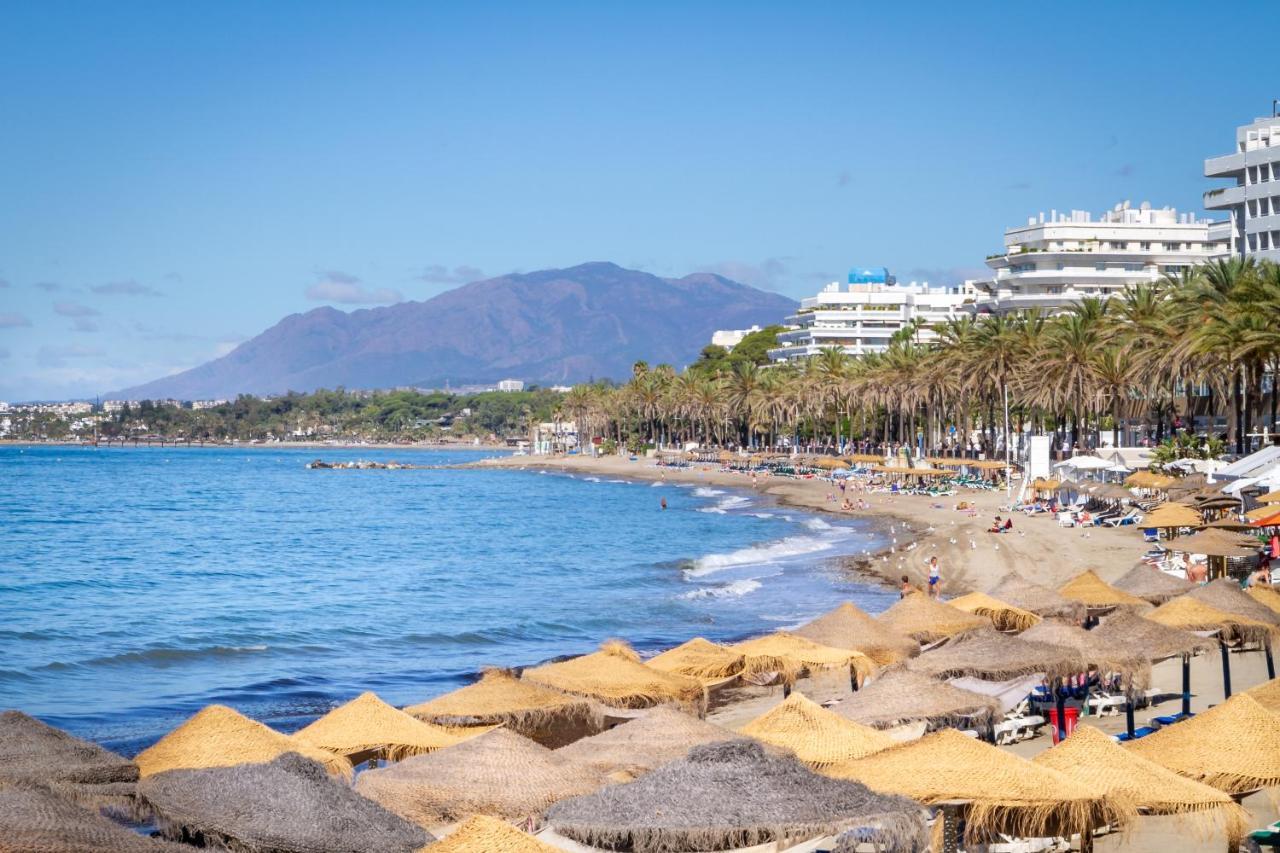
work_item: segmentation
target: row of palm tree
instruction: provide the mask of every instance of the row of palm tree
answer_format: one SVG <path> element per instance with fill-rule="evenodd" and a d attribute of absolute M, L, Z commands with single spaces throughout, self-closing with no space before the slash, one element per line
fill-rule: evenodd
<path fill-rule="evenodd" d="M 838 447 L 848 442 L 921 444 L 926 453 L 967 446 L 970 435 L 988 453 L 1008 444 L 1012 432 L 1051 433 L 1076 445 L 1096 443 L 1104 430 L 1118 431 L 1122 419 L 1139 419 L 1150 425 L 1157 441 L 1174 432 L 1177 418 L 1226 416 L 1226 443 L 1243 453 L 1251 431 L 1275 428 L 1277 403 L 1274 379 L 1280 371 L 1280 264 L 1236 258 L 1187 269 L 1149 285 L 1137 285 L 1107 300 L 1086 298 L 1064 313 L 962 316 L 935 327 L 925 343 L 919 328 L 905 328 L 883 353 L 852 357 L 833 347 L 802 363 L 769 366 L 746 362 L 721 372 L 638 363 L 629 383 L 578 385 L 562 400 L 561 416 L 576 423 L 581 436 L 599 436 L 631 446 L 697 441 L 705 445 L 763 447 Z"/>

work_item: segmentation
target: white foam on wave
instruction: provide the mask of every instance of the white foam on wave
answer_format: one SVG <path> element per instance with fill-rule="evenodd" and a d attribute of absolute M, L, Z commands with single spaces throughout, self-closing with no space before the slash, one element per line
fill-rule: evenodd
<path fill-rule="evenodd" d="M 726 494 L 723 490 L 706 487 L 696 487 L 693 494 L 698 497 L 714 497 Z"/>
<path fill-rule="evenodd" d="M 651 487 L 656 488 L 660 487 L 664 485 L 661 481 L 655 481 L 650 484 Z"/>
<path fill-rule="evenodd" d="M 815 518 L 817 517 L 804 520 L 804 525 L 807 529 L 815 531 L 822 531 L 835 529 L 833 525 L 820 518 Z"/>
<path fill-rule="evenodd" d="M 701 508 L 697 511 L 702 512 L 716 514 L 725 514 L 729 511 L 743 508 L 751 504 L 750 499 L 742 496 L 730 496 L 723 499 L 713 506 Z"/>
<path fill-rule="evenodd" d="M 692 567 L 685 570 L 686 577 L 693 578 L 736 567 L 767 564 L 799 556 L 831 550 L 835 544 L 834 539 L 805 536 L 797 536 L 783 539 L 769 544 L 748 547 L 724 554 L 711 554 L 695 560 Z"/>
<path fill-rule="evenodd" d="M 775 514 L 768 512 L 757 512 L 752 514 L 755 518 L 766 519 L 773 518 Z"/>
<path fill-rule="evenodd" d="M 622 479 L 611 479 L 607 481 L 610 483 L 627 484 L 630 482 Z"/>
<path fill-rule="evenodd" d="M 590 482 L 600 482 L 600 478 L 592 476 L 586 476 L 583 480 Z"/>
<path fill-rule="evenodd" d="M 680 598 L 688 600 L 707 598 L 741 597 L 761 588 L 762 584 L 758 579 L 742 579 L 720 586 L 710 586 L 701 588 L 682 594 Z"/>

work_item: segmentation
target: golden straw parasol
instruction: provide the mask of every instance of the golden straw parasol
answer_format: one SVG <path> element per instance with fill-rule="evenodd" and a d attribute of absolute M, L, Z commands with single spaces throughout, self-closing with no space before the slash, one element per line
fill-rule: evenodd
<path fill-rule="evenodd" d="M 740 733 L 765 743 L 789 750 L 803 763 L 816 770 L 821 770 L 843 761 L 864 756 L 887 748 L 899 742 L 888 734 L 852 721 L 818 705 L 796 691 L 778 705 L 739 729 Z"/>
<path fill-rule="evenodd" d="M 1113 673 L 1122 677 L 1127 689 L 1131 691 L 1147 688 L 1150 681 L 1151 662 L 1144 650 L 1090 631 L 1056 620 L 1047 620 L 1023 633 L 1020 639 L 1064 647 L 1075 653 L 1086 666 L 1102 674 Z"/>
<path fill-rule="evenodd" d="M 1086 614 L 1084 606 L 1074 600 L 1066 598 L 1049 588 L 1028 580 L 1016 572 L 1010 572 L 1005 575 L 993 586 L 987 590 L 988 594 L 999 600 L 1044 617 L 1059 617 L 1077 621 L 1082 620 Z"/>
<path fill-rule="evenodd" d="M 1032 641 L 1002 633 L 988 625 L 986 629 L 952 640 L 942 647 L 924 654 L 904 664 L 910 670 L 937 678 L 973 677 L 990 681 L 1004 681 L 1043 672 L 1050 679 L 1077 674 L 1086 667 L 1076 651 L 1061 646 Z"/>
<path fill-rule="evenodd" d="M 1257 498 L 1258 503 L 1263 504 L 1280 504 L 1280 490 L 1279 490 L 1266 493 Z"/>
<path fill-rule="evenodd" d="M 431 853 L 559 853 L 558 849 L 518 829 L 505 821 L 484 815 L 473 815 L 464 821 L 444 838 L 428 848 Z"/>
<path fill-rule="evenodd" d="M 907 595 L 877 617 L 881 624 L 900 634 L 905 635 L 924 643 L 929 643 L 990 627 L 991 620 L 958 609 L 947 604 L 936 601 L 918 591 Z"/>
<path fill-rule="evenodd" d="M 831 707 L 832 712 L 862 724 L 883 729 L 910 722 L 924 721 L 931 727 L 950 726 L 964 728 L 988 726 L 1000 713 L 999 702 L 992 697 L 960 688 L 942 681 L 898 667 L 877 676 L 867 685 Z"/>
<path fill-rule="evenodd" d="M 1278 614 L 1280 614 L 1280 591 L 1277 591 L 1274 587 L 1262 585 L 1255 585 L 1246 590 L 1246 594 L 1259 603 L 1267 607 Z"/>
<path fill-rule="evenodd" d="M 1140 527 L 1147 529 L 1168 529 L 1190 527 L 1197 527 L 1204 522 L 1201 515 L 1193 509 L 1182 504 L 1167 502 L 1159 505 L 1150 512 L 1144 515 Z"/>
<path fill-rule="evenodd" d="M 137 755 L 135 760 L 142 778 L 168 770 L 224 767 L 250 763 L 266 763 L 287 752 L 296 752 L 321 764 L 331 773 L 347 777 L 352 774 L 351 764 L 346 758 L 293 739 L 243 715 L 230 708 L 219 705 L 209 705 L 163 737 L 155 744 Z"/>
<path fill-rule="evenodd" d="M 744 674 L 753 675 L 776 672 L 788 683 L 804 674 L 817 671 L 847 669 L 859 682 L 875 672 L 877 666 L 866 654 L 849 649 L 832 648 L 790 633 L 780 631 L 734 644 L 728 648 L 744 657 Z"/>
<path fill-rule="evenodd" d="M 1280 678 L 1269 680 L 1244 692 L 1265 708 L 1273 713 L 1280 714 Z"/>
<path fill-rule="evenodd" d="M 919 654 L 919 644 L 914 640 L 891 630 L 850 602 L 846 602 L 796 629 L 794 634 L 817 643 L 835 648 L 856 650 L 865 654 L 878 664 L 889 665 Z"/>
<path fill-rule="evenodd" d="M 984 593 L 975 591 L 950 600 L 945 603 L 960 610 L 990 619 L 997 629 L 1004 631 L 1023 631 L 1041 621 L 1041 617 L 1029 611 L 1001 601 Z"/>
<path fill-rule="evenodd" d="M 707 682 L 717 682 L 741 673 L 744 667 L 743 655 L 724 646 L 707 640 L 701 637 L 696 637 L 676 647 L 666 651 L 646 661 L 646 665 L 664 672 L 687 676 Z"/>
<path fill-rule="evenodd" d="M 1150 604 L 1143 599 L 1117 589 L 1106 583 L 1092 570 L 1086 570 L 1059 587 L 1058 592 L 1064 597 L 1081 602 L 1090 610 L 1105 610 L 1120 607 L 1131 607 L 1143 610 L 1150 608 Z"/>
<path fill-rule="evenodd" d="M 596 652 L 560 662 L 546 664 L 524 671 L 521 678 L 550 688 L 595 699 L 609 706 L 620 708 L 644 708 L 666 703 L 678 704 L 700 714 L 705 711 L 706 691 L 699 679 L 658 670 L 644 665 L 637 654 L 626 644 L 617 640 L 607 642 Z"/>
<path fill-rule="evenodd" d="M 460 734 L 440 726 L 422 721 L 386 703 L 371 692 L 366 692 L 349 702 L 336 708 L 294 734 L 293 739 L 312 746 L 345 756 L 356 765 L 371 757 L 378 757 L 393 760 L 458 744 L 472 736 L 482 733 L 483 729 L 476 729 L 470 735 Z"/>
<path fill-rule="evenodd" d="M 1263 788 L 1280 785 L 1280 718 L 1266 709 L 1248 694 L 1236 694 L 1226 701 L 1188 720 L 1166 728 L 1133 742 L 1128 748 L 1142 756 L 1184 776 L 1233 794 L 1242 794 Z"/>
<path fill-rule="evenodd" d="M 1182 595 L 1146 614 L 1145 618 L 1163 625 L 1189 631 L 1220 631 L 1224 639 L 1237 639 L 1247 642 L 1268 642 L 1275 632 L 1274 626 L 1251 618 L 1226 612 L 1194 598 Z"/>

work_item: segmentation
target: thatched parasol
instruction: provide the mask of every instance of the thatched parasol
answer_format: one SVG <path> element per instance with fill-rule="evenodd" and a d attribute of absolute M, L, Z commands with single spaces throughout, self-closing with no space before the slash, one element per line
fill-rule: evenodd
<path fill-rule="evenodd" d="M 1107 610 L 1119 607 L 1132 607 L 1142 610 L 1150 609 L 1149 603 L 1138 597 L 1122 591 L 1106 583 L 1092 570 L 1086 570 L 1059 587 L 1058 593 L 1066 598 L 1081 602 L 1090 610 Z"/>
<path fill-rule="evenodd" d="M 1195 510 L 1182 504 L 1167 502 L 1159 505 L 1151 511 L 1143 516 L 1140 526 L 1146 529 L 1169 529 L 1189 527 L 1196 527 L 1203 523 L 1201 515 Z"/>
<path fill-rule="evenodd" d="M 582 697 L 572 696 L 518 679 L 511 670 L 490 668 L 483 671 L 478 681 L 428 701 L 404 708 L 406 712 L 422 720 L 446 727 L 487 727 L 501 725 L 551 748 L 569 743 L 581 737 L 599 732 L 603 727 L 603 715 L 598 704 Z"/>
<path fill-rule="evenodd" d="M 1246 594 L 1234 580 L 1222 578 L 1200 586 L 1187 593 L 1187 597 L 1195 599 L 1221 611 L 1280 628 L 1280 614 Z"/>
<path fill-rule="evenodd" d="M 877 617 L 881 624 L 898 633 L 925 643 L 929 643 L 992 626 L 989 619 L 971 614 L 934 600 L 918 591 L 907 595 Z"/>
<path fill-rule="evenodd" d="M 1100 640 L 1121 648 L 1127 647 L 1139 650 L 1154 662 L 1181 655 L 1193 655 L 1203 651 L 1213 651 L 1217 646 L 1216 641 L 1192 633 L 1188 630 L 1172 627 L 1128 611 L 1121 611 L 1103 620 L 1100 626 L 1091 632 Z"/>
<path fill-rule="evenodd" d="M 1157 606 L 1193 588 L 1194 584 L 1176 576 L 1144 563 L 1138 563 L 1128 572 L 1112 584 L 1114 588 Z"/>
<path fill-rule="evenodd" d="M 1218 529 L 1210 528 L 1198 532 L 1189 536 L 1181 537 L 1169 543 L 1168 548 L 1177 552 L 1229 558 L 1233 557 L 1242 558 L 1256 555 L 1260 547 L 1257 539 L 1247 536 Z"/>
<path fill-rule="evenodd" d="M 705 682 L 715 682 L 740 674 L 744 669 L 743 655 L 728 648 L 700 637 L 696 637 L 674 648 L 668 650 L 646 661 L 646 665 L 662 671 L 695 678 Z"/>
<path fill-rule="evenodd" d="M 856 650 L 868 656 L 877 664 L 888 665 L 919 654 L 919 644 L 914 640 L 891 630 L 850 602 L 845 602 L 835 609 L 818 617 L 795 630 L 794 634 L 820 644 L 836 648 Z"/>
<path fill-rule="evenodd" d="M 818 671 L 847 669 L 858 682 L 875 672 L 877 666 L 867 655 L 855 650 L 826 646 L 787 632 L 779 631 L 732 645 L 730 649 L 744 656 L 744 674 L 750 675 L 777 672 L 789 683 L 803 674 Z"/>
<path fill-rule="evenodd" d="M 970 676 L 990 681 L 1005 681 L 1042 672 L 1051 679 L 1079 673 L 1085 666 L 1077 653 L 1062 647 L 1035 642 L 1001 633 L 990 626 L 984 630 L 950 642 L 905 664 L 910 670 L 936 678 Z"/>
<path fill-rule="evenodd" d="M 1200 529 L 1205 530 L 1212 529 L 1236 532 L 1244 532 L 1253 530 L 1252 525 L 1246 521 L 1241 521 L 1234 517 L 1223 517 L 1203 525 Z"/>
<path fill-rule="evenodd" d="M 1150 684 L 1151 662 L 1142 649 L 1122 643 L 1118 643 L 1106 637 L 1057 620 L 1047 620 L 1021 634 L 1020 639 L 1062 647 L 1071 651 L 1088 667 L 1102 673 L 1114 673 L 1122 677 L 1128 691 L 1143 690 Z"/>
<path fill-rule="evenodd" d="M 1276 490 L 1267 493 L 1260 496 L 1256 499 L 1259 504 L 1280 504 L 1280 490 Z"/>
<path fill-rule="evenodd" d="M 0 782 L 0 850 L 4 853 L 177 853 L 190 852 L 191 848 L 143 836 L 89 809 L 65 799 L 43 785 L 27 782 Z"/>
<path fill-rule="evenodd" d="M 604 643 L 597 652 L 524 670 L 522 678 L 549 688 L 595 699 L 607 705 L 620 708 L 644 708 L 666 703 L 678 704 L 700 714 L 705 711 L 706 691 L 701 681 L 687 676 L 664 672 L 644 665 L 637 654 L 625 643 L 616 640 Z"/>
<path fill-rule="evenodd" d="M 516 820 L 539 814 L 557 800 L 594 791 L 606 782 L 599 774 L 562 758 L 558 754 L 512 732 L 499 728 L 450 748 L 417 756 L 383 768 L 364 772 L 357 777 L 355 790 L 420 826 L 430 827 L 459 820 L 476 813 Z"/>
<path fill-rule="evenodd" d="M 1093 495 L 1096 498 L 1113 501 L 1120 500 L 1132 500 L 1134 496 L 1126 487 L 1113 483 L 1102 483 L 1094 490 Z"/>
<path fill-rule="evenodd" d="M 737 736 L 729 730 L 668 707 L 658 707 L 645 712 L 643 716 L 626 722 L 600 734 L 585 738 L 556 751 L 560 757 L 588 767 L 600 774 L 627 781 L 670 761 L 684 757 L 693 746 L 733 739 Z"/>
<path fill-rule="evenodd" d="M 292 739 L 225 706 L 209 705 L 167 734 L 155 744 L 137 755 L 135 761 L 142 777 L 168 770 L 233 766 L 238 764 L 268 762 L 287 752 L 295 752 L 323 764 L 329 772 L 349 777 L 353 770 L 347 759 Z"/>
<path fill-rule="evenodd" d="M 932 728 L 945 726 L 987 728 L 1000 712 L 1000 705 L 994 698 L 962 689 L 924 675 L 899 668 L 882 674 L 858 691 L 830 707 L 830 711 L 859 723 L 876 728 L 888 728 L 907 722 L 924 721 Z"/>
<path fill-rule="evenodd" d="M 1233 794 L 1241 794 L 1280 784 L 1280 718 L 1266 709 L 1248 694 L 1240 694 L 1188 720 L 1166 728 L 1133 742 L 1129 748 L 1138 754 L 1184 776 Z"/>
<path fill-rule="evenodd" d="M 1052 769 L 1048 769 L 948 728 L 919 739 L 831 769 L 830 775 L 862 781 L 874 790 L 903 795 L 927 804 L 966 800 L 967 839 L 974 843 L 989 839 L 998 832 L 1022 838 L 1086 834 L 1105 824 L 1124 824 L 1135 814 L 1132 805 L 1074 781 Z"/>
<path fill-rule="evenodd" d="M 1042 618 L 1034 613 L 999 600 L 984 593 L 975 591 L 950 600 L 946 603 L 960 610 L 990 619 L 997 629 L 1004 631 L 1023 631 L 1039 622 Z"/>
<path fill-rule="evenodd" d="M 1234 851 L 1245 830 L 1250 816 L 1227 794 L 1215 788 L 1186 778 L 1117 744 L 1108 736 L 1092 726 L 1078 726 L 1066 740 L 1036 756 L 1033 763 L 1059 772 L 1085 787 L 1115 798 L 1130 801 L 1146 814 L 1179 816 L 1184 819 L 1193 819 L 1205 837 L 1218 828 L 1224 830 Z"/>
<path fill-rule="evenodd" d="M 1082 621 L 1085 616 L 1085 608 L 1077 601 L 1063 597 L 1050 588 L 1031 582 L 1015 572 L 1011 572 L 1002 577 L 994 586 L 987 590 L 988 594 L 997 599 L 1044 617 L 1064 618 L 1073 621 Z"/>
<path fill-rule="evenodd" d="M 1271 679 L 1244 692 L 1265 708 L 1273 713 L 1280 714 L 1280 679 Z"/>
<path fill-rule="evenodd" d="M 147 777 L 139 786 L 139 794 L 154 812 L 157 826 L 165 837 L 175 840 L 199 840 L 201 845 L 251 853 L 327 853 L 331 851 L 377 850 L 392 853 L 413 853 L 435 839 L 429 833 L 354 792 L 348 785 L 333 780 L 322 766 L 295 753 L 287 753 L 268 763 L 169 771 Z"/>
<path fill-rule="evenodd" d="M 478 729 L 469 734 L 459 734 L 444 727 L 422 721 L 384 702 L 371 692 L 367 692 L 331 711 L 293 735 L 296 740 L 346 757 L 357 764 L 371 757 L 379 757 L 394 760 L 455 745 L 483 731 Z"/>
<path fill-rule="evenodd" d="M 852 721 L 820 706 L 798 693 L 793 693 L 781 703 L 739 729 L 740 733 L 765 743 L 784 748 L 795 754 L 798 759 L 811 768 L 819 770 L 840 762 L 870 754 L 894 745 L 897 741 L 887 734 Z"/>
<path fill-rule="evenodd" d="M 1255 585 L 1246 590 L 1246 594 L 1255 601 L 1265 606 L 1280 615 L 1280 592 L 1271 586 Z"/>
<path fill-rule="evenodd" d="M 1273 504 L 1265 504 L 1250 510 L 1245 513 L 1245 518 L 1252 522 L 1256 522 L 1270 518 L 1280 513 L 1280 507 Z"/>
<path fill-rule="evenodd" d="M 856 453 L 854 454 L 846 454 L 843 458 L 852 463 L 883 463 L 885 459 L 885 455 L 867 454 Z"/>
<path fill-rule="evenodd" d="M 1145 615 L 1147 619 L 1160 624 L 1188 631 L 1219 631 L 1224 639 L 1237 639 L 1247 642 L 1269 642 L 1274 633 L 1274 626 L 1269 623 L 1226 612 L 1188 595 L 1174 599 Z"/>
<path fill-rule="evenodd" d="M 0 712 L 0 782 L 24 781 L 49 784 L 61 795 L 94 809 L 105 808 L 124 816 L 135 817 L 133 784 L 138 778 L 138 768 L 134 763 L 96 744 L 76 737 L 16 710 Z"/>
<path fill-rule="evenodd" d="M 859 783 L 825 778 L 815 774 L 790 757 L 771 755 L 759 744 L 743 740 L 697 747 L 684 759 L 666 765 L 636 781 L 558 803 L 548 811 L 548 820 L 557 832 L 590 846 L 650 853 L 729 850 L 773 842 L 790 844 L 855 828 L 863 829 L 884 853 L 903 853 L 925 849 L 926 837 L 923 812 L 917 804 L 901 797 L 877 795 Z"/>
<path fill-rule="evenodd" d="M 560 853 L 558 849 L 518 829 L 505 821 L 482 815 L 476 815 L 467 819 L 440 841 L 429 848 L 429 853 Z"/>

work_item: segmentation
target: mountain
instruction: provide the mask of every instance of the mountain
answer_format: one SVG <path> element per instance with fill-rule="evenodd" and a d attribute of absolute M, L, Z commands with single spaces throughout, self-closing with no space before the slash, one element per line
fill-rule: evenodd
<path fill-rule="evenodd" d="M 471 283 L 423 301 L 345 312 L 327 306 L 289 317 L 222 357 L 186 371 L 112 394 L 119 399 L 191 399 L 232 398 L 241 392 L 260 395 L 325 388 L 384 388 L 408 385 L 427 387 L 487 383 L 510 377 L 540 384 L 568 384 L 593 378 L 626 378 L 636 360 L 682 366 L 694 360 L 714 331 L 779 322 L 796 308 L 795 301 L 711 274 L 695 274 L 671 280 L 601 261 L 564 269 L 515 274 Z"/>

